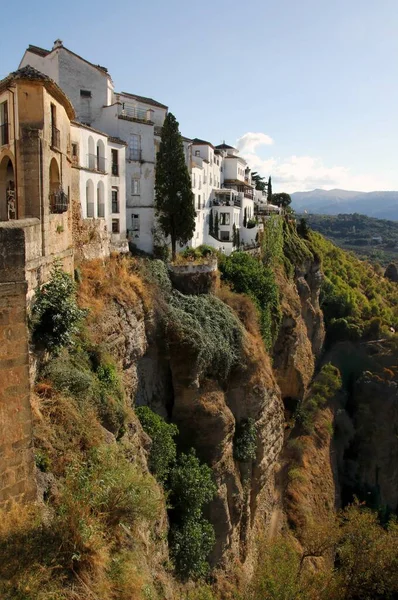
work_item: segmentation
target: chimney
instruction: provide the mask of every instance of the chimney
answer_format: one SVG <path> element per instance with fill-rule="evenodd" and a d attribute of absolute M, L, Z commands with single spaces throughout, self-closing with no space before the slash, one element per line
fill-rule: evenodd
<path fill-rule="evenodd" d="M 63 41 L 58 38 L 58 39 L 54 41 L 54 44 L 52 50 L 57 49 L 55 48 L 59 48 L 63 46 Z"/>

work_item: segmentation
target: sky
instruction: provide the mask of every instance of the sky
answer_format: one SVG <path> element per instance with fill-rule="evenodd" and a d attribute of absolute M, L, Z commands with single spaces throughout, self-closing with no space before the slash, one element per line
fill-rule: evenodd
<path fill-rule="evenodd" d="M 183 135 L 205 139 L 216 145 L 223 141 L 238 148 L 254 170 L 267 177 L 272 176 L 274 193 L 338 188 L 362 191 L 398 190 L 398 0 L 220 0 L 196 2 L 189 0 L 159 0 L 119 3 L 102 0 L 91 2 L 72 0 L 67 2 L 14 0 L 0 35 L 0 79 L 15 70 L 30 43 L 50 50 L 55 39 L 61 38 L 65 46 L 90 61 L 108 67 L 117 91 L 125 91 L 151 97 L 167 105 L 177 118 Z"/>

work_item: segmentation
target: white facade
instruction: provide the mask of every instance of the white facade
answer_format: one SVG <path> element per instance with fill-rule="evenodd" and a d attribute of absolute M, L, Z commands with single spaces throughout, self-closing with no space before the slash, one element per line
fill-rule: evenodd
<path fill-rule="evenodd" d="M 112 244 L 117 247 L 126 237 L 125 174 L 125 146 L 122 140 L 118 141 L 101 132 L 77 122 L 71 124 L 71 153 L 73 166 L 79 169 L 79 181 L 81 209 L 83 218 L 104 219 L 111 237 Z"/>
<path fill-rule="evenodd" d="M 21 62 L 21 66 L 30 64 L 54 79 L 69 97 L 76 111 L 78 121 L 104 132 L 109 136 L 119 138 L 126 143 L 123 187 L 120 183 L 123 175 L 119 175 L 119 183 L 120 199 L 125 208 L 126 221 L 121 225 L 124 217 L 120 216 L 120 231 L 127 232 L 129 239 L 140 249 L 151 253 L 153 249 L 155 164 L 156 155 L 160 139 L 160 130 L 167 112 L 167 107 L 151 99 L 125 93 L 115 94 L 111 77 L 104 67 L 90 63 L 64 47 L 61 41 L 57 39 L 52 50 L 48 51 L 30 45 Z M 82 206 L 86 203 L 83 194 Z M 98 174 L 94 179 L 101 179 Z M 117 218 L 113 216 L 112 223 Z"/>
<path fill-rule="evenodd" d="M 77 144 L 80 173 L 80 193 L 83 218 L 104 218 L 116 242 L 126 236 L 139 249 L 151 254 L 154 246 L 155 219 L 154 202 L 156 154 L 159 148 L 161 130 L 168 110 L 166 106 L 152 99 L 124 92 L 115 93 L 111 77 L 105 68 L 91 63 L 67 49 L 57 39 L 51 51 L 29 45 L 19 66 L 30 64 L 56 81 L 72 101 L 80 125 L 72 126 L 72 143 Z M 255 219 L 254 208 L 263 205 L 264 199 L 255 192 L 251 177 L 251 170 L 235 148 L 224 143 L 215 147 L 211 143 L 198 139 L 190 140 L 183 138 L 186 160 L 191 175 L 196 215 L 194 235 L 189 245 L 196 247 L 202 244 L 208 244 L 229 253 L 238 246 L 255 243 L 260 227 Z M 112 149 L 118 152 L 118 175 L 112 174 Z M 218 237 L 209 231 L 211 219 L 215 225 L 216 214 L 218 221 Z"/>

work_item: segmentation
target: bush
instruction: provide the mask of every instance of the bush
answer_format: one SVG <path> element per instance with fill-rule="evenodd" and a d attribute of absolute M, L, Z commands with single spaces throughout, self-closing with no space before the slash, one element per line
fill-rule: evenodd
<path fill-rule="evenodd" d="M 257 447 L 257 431 L 254 419 L 248 418 L 249 419 L 242 420 L 236 427 L 234 438 L 233 450 L 235 459 L 242 462 L 246 462 L 255 459 Z"/>
<path fill-rule="evenodd" d="M 77 333 L 79 322 L 86 316 L 86 311 L 79 308 L 76 299 L 76 288 L 72 277 L 63 271 L 57 263 L 52 269 L 50 281 L 36 290 L 32 306 L 32 318 L 33 340 L 36 346 L 42 346 L 51 353 L 57 354 L 62 347 L 69 346 L 73 344 L 73 336 Z"/>
<path fill-rule="evenodd" d="M 316 416 L 318 412 L 327 402 L 333 398 L 337 391 L 341 388 L 342 382 L 340 374 L 337 368 L 330 363 L 324 364 L 311 387 L 307 397 L 303 399 L 296 411 L 296 418 L 303 426 L 305 431 L 309 433 L 313 431 Z"/>
<path fill-rule="evenodd" d="M 171 539 L 172 553 L 179 575 L 184 579 L 191 578 L 195 579 L 205 577 L 209 572 L 209 565 L 207 558 L 213 548 L 215 541 L 215 536 L 213 527 L 208 521 L 202 518 L 188 518 L 180 525 L 173 525 L 170 538 Z"/>
<path fill-rule="evenodd" d="M 217 489 L 212 477 L 212 470 L 206 465 L 200 463 L 193 450 L 188 454 L 181 454 L 170 474 L 170 499 L 172 506 L 171 517 L 172 525 L 170 535 L 170 546 L 178 574 L 183 578 L 197 578 L 206 575 L 210 569 L 207 560 L 215 541 L 213 526 L 203 517 L 203 507 L 211 501 Z"/>
<path fill-rule="evenodd" d="M 220 269 L 224 280 L 230 282 L 232 288 L 235 292 L 247 294 L 255 303 L 260 315 L 260 323 L 263 339 L 268 350 L 271 350 L 277 336 L 281 319 L 279 295 L 274 273 L 272 269 L 267 267 L 258 259 L 244 252 L 236 252 L 231 255 L 220 262 Z"/>
<path fill-rule="evenodd" d="M 196 366 L 201 376 L 210 374 L 225 380 L 233 366 L 238 363 L 241 355 L 243 331 L 241 325 L 231 309 L 217 298 L 211 295 L 186 296 L 174 290 L 170 299 L 168 329 L 168 339 L 180 351 L 192 353 L 196 360 Z"/>
<path fill-rule="evenodd" d="M 148 434 L 152 442 L 148 464 L 150 470 L 157 480 L 164 483 L 168 477 L 170 469 L 175 462 L 176 458 L 176 444 L 174 439 L 178 433 L 178 429 L 176 425 L 166 423 L 163 418 L 152 411 L 148 406 L 136 407 L 135 411 L 145 432 Z"/>

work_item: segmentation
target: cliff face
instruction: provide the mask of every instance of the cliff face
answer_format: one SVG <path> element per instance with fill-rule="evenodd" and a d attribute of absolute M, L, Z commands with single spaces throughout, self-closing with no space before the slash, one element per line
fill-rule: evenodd
<path fill-rule="evenodd" d="M 280 292 L 283 317 L 279 335 L 274 348 L 274 368 L 277 381 L 284 399 L 296 401 L 302 398 L 312 378 L 315 367 L 315 362 L 321 351 L 325 335 L 322 312 L 319 305 L 319 296 L 322 279 L 319 261 L 305 260 L 296 270 L 294 279 L 288 279 L 284 271 L 277 271 Z"/>
<path fill-rule="evenodd" d="M 283 322 L 276 346 L 273 370 L 258 329 L 251 327 L 244 330 L 243 352 L 240 362 L 232 369 L 225 383 L 212 378 L 199 379 L 193 367 L 194 360 L 185 347 L 175 343 L 166 348 L 157 308 L 147 311 L 139 299 L 132 305 L 126 302 L 115 301 L 109 302 L 92 329 L 123 366 L 125 386 L 133 406 L 145 404 L 157 412 L 172 419 L 179 426 L 181 447 L 193 446 L 201 459 L 207 462 L 213 469 L 218 491 L 210 507 L 208 517 L 215 527 L 216 543 L 211 559 L 213 565 L 226 570 L 237 560 L 251 570 L 258 533 L 266 531 L 280 499 L 275 489 L 275 475 L 284 437 L 284 417 L 281 396 L 301 399 L 313 375 L 316 355 L 320 350 L 323 339 L 323 323 L 319 303 L 320 274 L 319 265 L 307 263 L 298 271 L 294 282 L 280 272 L 279 281 L 282 298 Z M 239 463 L 234 457 L 234 437 L 236 425 L 252 418 L 256 426 L 257 438 L 256 459 Z M 139 452 L 145 454 L 145 440 L 137 423 L 129 426 Z"/>

